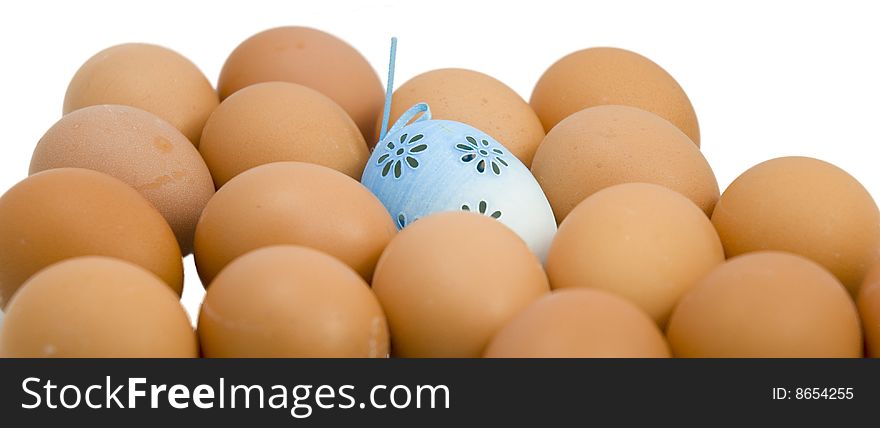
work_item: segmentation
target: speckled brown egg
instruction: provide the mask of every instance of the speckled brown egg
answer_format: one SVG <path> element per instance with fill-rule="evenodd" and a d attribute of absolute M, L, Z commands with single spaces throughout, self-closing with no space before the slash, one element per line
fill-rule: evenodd
<path fill-rule="evenodd" d="M 540 262 L 516 233 L 491 217 L 469 212 L 444 212 L 421 218 L 407 226 L 391 241 L 378 263 L 372 285 L 387 316 L 391 333 L 393 354 L 402 357 L 479 357 L 494 334 L 526 306 L 550 290 Z"/>
<path fill-rule="evenodd" d="M 862 336 L 855 305 L 843 285 L 830 273 L 814 262 L 791 253 L 775 252 L 756 252 L 732 258 L 712 271 L 683 297 L 671 316 L 667 331 L 668 340 L 675 357 L 861 357 L 863 352 Z"/>
<path fill-rule="evenodd" d="M 718 203 L 712 219 L 721 239 L 728 257 L 759 250 L 776 250 L 792 252 L 814 260 L 833 272 L 855 297 L 867 271 L 880 259 L 880 211 L 869 193 L 857 180 L 839 168 L 826 162 L 806 157 L 783 157 L 764 162 L 751 168 L 738 177 L 725 191 Z"/>
<path fill-rule="evenodd" d="M 211 283 L 201 309 L 198 330 L 204 356 L 209 358 L 226 357 L 370 357 L 387 357 L 389 344 L 387 323 L 378 301 L 367 283 L 347 265 L 322 252 L 300 246 L 271 246 L 249 252 L 230 263 Z"/>
<path fill-rule="evenodd" d="M 194 246 L 195 261 L 203 284 L 210 284 L 219 271 L 235 258 L 257 248 L 275 245 L 302 245 L 323 251 L 341 260 L 369 281 L 380 254 L 396 232 L 396 227 L 390 215 L 378 199 L 358 182 L 343 174 L 329 168 L 301 162 L 278 162 L 254 168 L 241 174 L 222 187 L 208 203 L 197 225 Z"/>
<path fill-rule="evenodd" d="M 551 285 L 554 289 L 580 287 L 598 288 L 626 298 L 636 304 L 661 326 L 665 325 L 670 313 L 681 296 L 697 283 L 707 273 L 725 260 L 721 243 L 710 221 L 700 209 L 684 196 L 659 185 L 643 183 L 626 183 L 603 189 L 581 202 L 562 223 L 551 245 L 546 266 Z"/>
<path fill-rule="evenodd" d="M 406 82 L 395 91 L 393 96 L 389 124 L 393 124 L 402 113 L 419 102 L 429 103 L 433 119 L 441 119 L 458 121 L 470 125 L 487 133 L 503 145 L 528 167 L 531 163 L 535 151 L 545 135 L 544 130 L 538 117 L 529 105 L 514 91 L 503 83 L 490 76 L 474 71 L 462 69 L 438 69 L 421 74 Z M 378 126 L 377 131 L 371 141 L 371 146 L 378 140 Z"/>
<path fill-rule="evenodd" d="M 531 169 L 547 196 L 558 222 L 562 221 L 577 204 L 599 190 L 617 184 L 633 182 L 644 182 L 662 185 L 678 192 L 689 198 L 709 216 L 719 196 L 719 188 L 714 174 L 705 158 L 684 133 L 664 119 L 647 111 L 625 106 L 599 106 L 577 112 L 561 122 L 548 133 L 536 152 Z"/>
<path fill-rule="evenodd" d="M 487 347 L 485 357 L 490 358 L 663 358 L 671 356 L 663 334 L 652 319 L 630 302 L 613 294 L 594 289 L 565 289 L 548 294 L 529 305 L 499 331 Z"/>
<path fill-rule="evenodd" d="M 257 34 L 244 41 L 230 54 L 223 67 L 219 78 L 218 89 L 222 100 L 239 90 L 253 84 L 272 81 L 282 81 L 300 84 L 314 89 L 329 97 L 342 107 L 355 122 L 365 138 L 371 136 L 376 119 L 381 113 L 384 97 L 384 89 L 375 70 L 357 50 L 344 41 L 332 35 L 312 28 L 290 26 L 271 29 Z"/>
<path fill-rule="evenodd" d="M 689 137 L 690 141 L 700 147 L 700 131 L 695 111 L 688 97 L 676 80 L 657 64 L 641 55 L 623 49 L 602 47 L 586 49 L 569 54 L 552 65 L 540 78 L 533 91 L 530 103 L 548 131 L 568 116 L 586 108 L 601 105 L 626 105 L 649 111 L 669 121 Z"/>
<path fill-rule="evenodd" d="M 283 82 L 270 82 L 252 85 L 237 92 L 223 101 L 206 123 L 199 149 L 209 169 L 218 188 L 240 173 L 250 168 L 268 163 L 282 161 L 297 161 L 313 163 L 333 168 L 358 180 L 370 155 L 363 138 L 356 125 L 340 107 L 329 98 L 314 90 L 301 85 Z"/>
<path fill-rule="evenodd" d="M 87 256 L 65 260 L 41 270 L 25 283 L 9 303 L 5 321 L 0 330 L 0 357 L 33 358 L 45 357 L 72 358 L 92 357 L 105 358 L 135 357 L 194 358 L 199 354 L 196 337 L 187 315 L 177 296 L 154 274 L 135 264 L 110 257 Z"/>
<path fill-rule="evenodd" d="M 58 168 L 31 175 L 8 190 L 0 199 L 0 274 L 0 307 L 5 304 L 22 283 L 39 270 L 56 262 L 77 256 L 96 255 L 108 256 L 126 260 L 141 266 L 154 273 L 180 296 L 183 284 L 183 269 L 180 249 L 172 231 L 160 213 L 134 189 L 120 180 L 96 171 L 77 168 Z"/>
<path fill-rule="evenodd" d="M 75 110 L 92 105 L 111 104 L 129 105 L 148 111 L 169 122 L 184 134 L 197 147 L 202 129 L 208 117 L 219 102 L 218 96 L 211 84 L 195 64 L 176 52 L 160 46 L 133 43 L 119 45 L 103 50 L 85 62 L 76 73 L 68 87 L 64 102 L 63 112 L 67 114 Z"/>
<path fill-rule="evenodd" d="M 866 340 L 866 348 L 868 356 L 875 358 L 880 358 L 880 262 L 865 276 L 865 279 L 859 291 L 857 302 Z"/>
<path fill-rule="evenodd" d="M 63 167 L 75 167 L 93 169 L 115 177 L 131 185 L 162 214 L 173 230 L 184 254 L 191 252 L 194 229 L 203 208 L 214 192 L 214 186 L 208 169 L 198 152 L 184 135 L 164 120 L 146 111 L 131 107 L 118 105 L 100 105 L 83 108 L 66 115 L 46 132 L 35 148 L 30 165 L 30 174 L 49 169 Z"/>

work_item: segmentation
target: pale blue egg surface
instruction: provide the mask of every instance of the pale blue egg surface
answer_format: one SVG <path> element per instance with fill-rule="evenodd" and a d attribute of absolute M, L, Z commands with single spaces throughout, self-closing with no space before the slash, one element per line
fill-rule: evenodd
<path fill-rule="evenodd" d="M 484 132 L 460 122 L 445 120 L 430 120 L 430 111 L 426 104 L 417 104 L 404 114 L 375 147 L 362 176 L 362 183 L 379 198 L 397 223 L 398 228 L 402 228 L 424 216 L 441 211 L 461 210 L 482 214 L 496 219 L 509 227 L 519 235 L 543 262 L 556 229 L 556 222 L 549 204 L 541 188 L 528 169 L 502 145 Z M 410 124 L 406 123 L 419 112 L 423 114 Z"/>

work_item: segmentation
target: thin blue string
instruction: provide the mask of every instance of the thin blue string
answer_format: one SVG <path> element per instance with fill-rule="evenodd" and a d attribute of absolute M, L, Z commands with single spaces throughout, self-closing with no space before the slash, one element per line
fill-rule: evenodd
<path fill-rule="evenodd" d="M 390 113 L 393 88 L 393 81 L 395 69 L 397 38 L 391 37 L 391 45 L 389 66 L 387 83 L 385 101 L 383 113 L 383 117 L 380 135 L 380 141 L 384 139 L 386 136 Z"/>
<path fill-rule="evenodd" d="M 409 124 L 423 121 L 432 119 L 430 108 L 427 104 L 422 102 L 414 105 L 405 111 L 391 127 L 388 132 L 395 133 Z M 421 115 L 414 120 L 413 119 L 417 115 Z"/>

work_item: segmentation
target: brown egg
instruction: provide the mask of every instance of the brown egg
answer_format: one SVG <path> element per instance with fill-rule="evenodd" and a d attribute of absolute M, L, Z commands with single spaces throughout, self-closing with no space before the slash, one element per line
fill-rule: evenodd
<path fill-rule="evenodd" d="M 135 357 L 192 358 L 198 357 L 197 339 L 187 315 L 177 296 L 154 274 L 135 264 L 109 257 L 88 256 L 69 259 L 52 265 L 40 271 L 24 284 L 9 303 L 5 321 L 0 330 L 0 357 L 31 358 L 47 357 L 70 358 L 131 358 Z"/>
<path fill-rule="evenodd" d="M 683 297 L 671 316 L 667 331 L 668 341 L 676 357 L 862 357 L 862 340 L 858 316 L 854 303 L 840 282 L 818 264 L 794 254 L 779 252 L 756 252 L 731 259 L 711 272 Z"/>
<path fill-rule="evenodd" d="M 667 72 L 654 62 L 636 53 L 616 48 L 591 48 L 572 53 L 553 64 L 540 78 L 533 91 L 530 103 L 548 131 L 571 114 L 590 107 L 613 104 L 630 106 L 649 111 L 669 121 L 689 137 L 691 141 L 699 147 L 700 143 L 700 131 L 695 111 L 689 99 L 679 84 Z"/>
<path fill-rule="evenodd" d="M 712 218 L 728 257 L 759 250 L 774 250 L 787 251 L 807 257 L 833 272 L 855 297 L 868 269 L 880 259 L 880 211 L 871 196 L 860 183 L 844 171 L 826 162 L 806 157 L 783 157 L 764 162 L 751 168 L 736 179 L 725 191 L 718 203 Z"/>
<path fill-rule="evenodd" d="M 114 257 L 132 262 L 145 268 L 157 275 L 180 296 L 183 284 L 183 268 L 180 250 L 172 231 L 159 212 L 136 191 L 122 181 L 100 172 L 77 168 L 58 168 L 34 174 L 15 185 L 0 198 L 0 247 L 4 255 L 0 258 L 0 308 L 4 305 L 22 283 L 39 270 L 58 261 L 78 256 L 99 255 Z"/>
<path fill-rule="evenodd" d="M 199 149 L 213 177 L 215 185 L 219 188 L 235 176 L 250 168 L 268 163 L 282 161 L 297 161 L 313 163 L 333 168 L 359 180 L 370 154 L 362 136 L 354 123 L 339 106 L 330 99 L 316 91 L 300 85 L 282 82 L 270 82 L 250 86 L 227 98 L 214 112 L 206 124 Z"/>
<path fill-rule="evenodd" d="M 383 86 L 376 72 L 363 56 L 349 44 L 327 33 L 314 29 L 302 27 L 280 27 L 261 32 L 244 41 L 228 57 L 219 77 L 218 88 L 222 100 L 248 85 L 272 81 L 283 81 L 300 84 L 314 89 L 329 97 L 343 108 L 356 123 L 364 137 L 371 136 L 376 120 L 381 114 L 384 98 Z"/>
<path fill-rule="evenodd" d="M 645 182 L 663 185 L 688 197 L 709 216 L 719 196 L 719 189 L 713 172 L 702 154 L 681 131 L 662 118 L 646 111 L 626 106 L 600 106 L 583 110 L 568 117 L 548 133 L 536 152 L 531 169 L 547 196 L 558 222 L 562 221 L 577 204 L 597 191 L 616 184 L 632 182 Z"/>
<path fill-rule="evenodd" d="M 203 284 L 210 284 L 219 271 L 235 258 L 257 248 L 274 245 L 302 245 L 323 251 L 341 260 L 369 281 L 381 252 L 396 233 L 396 227 L 390 215 L 378 199 L 357 181 L 329 168 L 300 162 L 279 162 L 254 168 L 236 177 L 219 190 L 205 208 L 197 226 L 194 247 L 195 261 Z"/>
<path fill-rule="evenodd" d="M 389 344 L 387 323 L 379 303 L 367 283 L 347 265 L 320 251 L 298 246 L 271 246 L 250 252 L 234 260 L 214 279 L 206 295 L 199 317 L 199 336 L 204 356 L 211 358 L 234 357 L 372 357 L 387 357 Z"/>
<path fill-rule="evenodd" d="M 559 228 L 548 253 L 546 268 L 552 288 L 584 287 L 599 288 L 627 298 L 651 316 L 660 326 L 664 326 L 672 310 L 680 297 L 707 273 L 725 260 L 722 245 L 710 221 L 698 207 L 685 197 L 662 186 L 644 183 L 626 183 L 603 189 L 581 202 L 569 215 Z"/>
<path fill-rule="evenodd" d="M 479 357 L 494 334 L 528 304 L 548 292 L 549 286 L 540 262 L 514 232 L 490 217 L 468 212 L 445 212 L 424 217 L 406 227 L 388 246 L 378 263 L 372 285 L 387 316 L 391 332 L 393 353 L 402 357 Z"/>
<path fill-rule="evenodd" d="M 209 82 L 196 65 L 174 51 L 158 46 L 146 44 L 122 44 L 103 50 L 88 60 L 77 72 L 68 86 L 63 109 L 64 114 L 90 105 L 113 104 L 128 105 L 148 111 L 167 121 L 181 131 L 196 147 L 206 120 L 219 102 L 217 94 Z"/>
<path fill-rule="evenodd" d="M 48 130 L 36 146 L 30 164 L 30 174 L 49 169 L 63 167 L 76 167 L 92 169 L 115 177 L 129 184 L 156 207 L 172 228 L 185 255 L 191 251 L 195 225 L 203 208 L 214 192 L 214 186 L 209 172 L 197 149 L 174 127 L 151 113 L 132 107 L 116 105 L 101 105 L 83 108 L 66 115 Z"/>
<path fill-rule="evenodd" d="M 880 358 L 880 263 L 878 263 L 866 276 L 862 286 L 859 291 L 857 302 L 860 313 L 866 341 L 866 347 L 868 355 L 873 358 Z"/>
<path fill-rule="evenodd" d="M 487 347 L 485 357 L 490 358 L 663 358 L 671 355 L 663 335 L 655 323 L 635 305 L 610 293 L 589 289 L 568 289 L 556 291 L 541 298 L 529 305 L 498 332 Z"/>
<path fill-rule="evenodd" d="M 390 117 L 389 126 L 395 122 L 400 115 L 412 106 L 420 102 L 425 102 L 429 104 L 433 118 L 463 122 L 487 133 L 501 143 L 527 166 L 531 164 L 535 151 L 545 135 L 544 130 L 538 117 L 528 104 L 514 91 L 503 83 L 487 75 L 475 71 L 460 69 L 440 69 L 424 73 L 413 78 L 402 85 L 394 92 Z M 379 137 L 378 129 L 370 143 L 372 147 Z"/>

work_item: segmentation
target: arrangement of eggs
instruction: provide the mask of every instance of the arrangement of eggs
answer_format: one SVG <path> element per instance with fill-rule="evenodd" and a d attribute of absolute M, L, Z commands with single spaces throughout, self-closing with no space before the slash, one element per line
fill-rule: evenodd
<path fill-rule="evenodd" d="M 548 67 L 527 102 L 497 79 L 469 69 L 439 69 L 418 75 L 395 90 L 383 125 L 383 87 L 377 73 L 357 50 L 328 33 L 304 27 L 283 27 L 262 32 L 241 43 L 228 57 L 215 88 L 193 63 L 170 49 L 146 44 L 124 44 L 97 53 L 73 76 L 63 103 L 64 116 L 36 143 L 28 176 L 0 197 L 0 357 L 876 357 L 880 357 L 880 211 L 867 190 L 841 168 L 806 156 L 772 159 L 748 169 L 722 193 L 704 155 L 696 113 L 682 87 L 656 63 L 631 51 L 595 47 L 572 53 Z M 192 253 L 206 294 L 194 328 L 179 300 L 183 285 L 182 256 Z"/>

